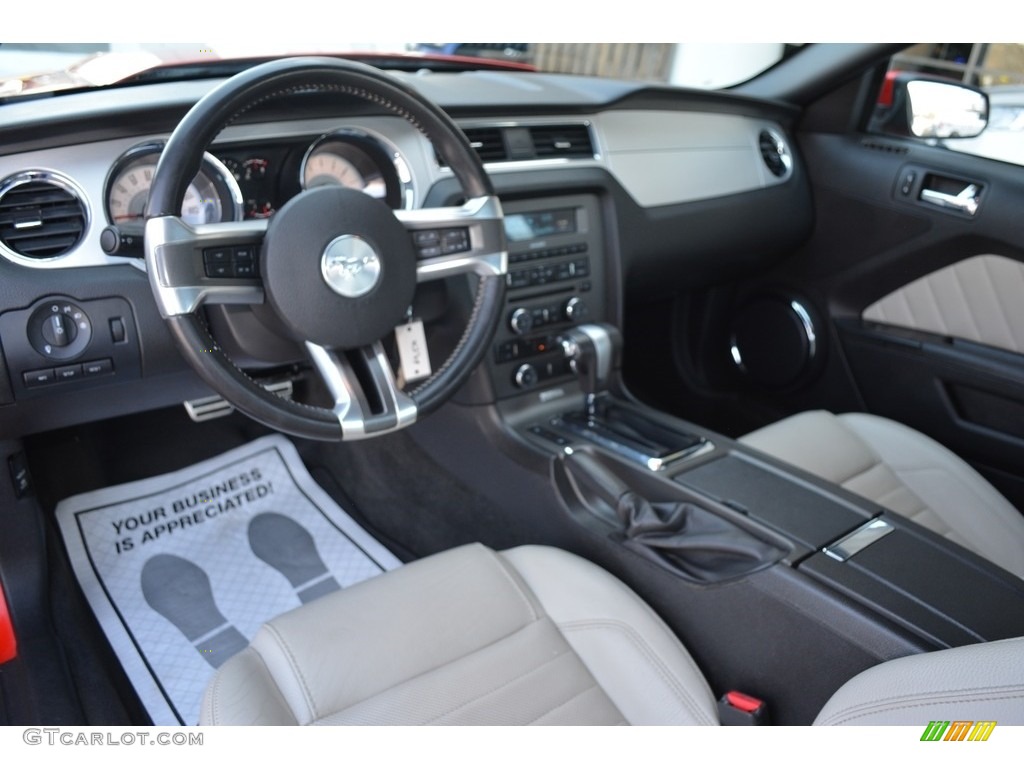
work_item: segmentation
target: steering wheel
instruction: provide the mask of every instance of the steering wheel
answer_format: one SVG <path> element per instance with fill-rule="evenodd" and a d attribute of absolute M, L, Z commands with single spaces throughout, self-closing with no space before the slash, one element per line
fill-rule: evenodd
<path fill-rule="evenodd" d="M 294 58 L 259 65 L 230 78 L 198 102 L 180 122 L 164 148 L 150 189 L 145 232 L 145 254 L 149 279 L 158 306 L 186 360 L 212 389 L 247 415 L 279 431 L 319 440 L 357 440 L 405 428 L 449 398 L 482 359 L 499 320 L 504 296 L 507 259 L 502 209 L 482 165 L 458 127 L 438 108 L 394 77 L 362 64 L 327 58 Z M 190 226 L 178 216 L 186 190 L 200 168 L 203 152 L 224 127 L 254 106 L 274 98 L 312 92 L 356 97 L 408 120 L 428 138 L 453 171 L 466 200 L 462 206 L 396 211 L 359 191 L 335 186 L 316 187 L 298 194 L 269 219 Z M 333 408 L 301 404 L 267 392 L 231 361 L 210 333 L 198 310 L 212 304 L 268 304 L 291 337 L 302 344 L 334 400 Z M 382 340 L 403 320 L 418 283 L 474 272 L 480 278 L 467 327 L 449 357 L 424 381 L 408 391 L 400 389 Z M 249 249 L 258 255 L 259 277 L 209 277 L 203 262 L 232 249 Z M 418 257 L 414 244 L 415 233 L 460 229 L 467 235 L 464 251 L 428 258 Z"/>

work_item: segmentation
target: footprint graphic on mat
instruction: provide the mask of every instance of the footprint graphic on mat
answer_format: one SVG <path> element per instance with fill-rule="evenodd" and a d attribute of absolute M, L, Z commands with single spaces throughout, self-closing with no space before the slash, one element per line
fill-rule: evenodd
<path fill-rule="evenodd" d="M 216 668 L 249 644 L 246 638 L 225 618 L 216 605 L 209 577 L 203 569 L 189 560 L 172 555 L 161 554 L 152 557 L 144 564 L 141 577 L 142 592 L 147 604 L 174 625 L 195 647 L 206 661 Z"/>
<path fill-rule="evenodd" d="M 250 546 L 255 555 L 287 578 L 303 604 L 341 588 L 319 556 L 313 537 L 303 526 L 286 516 L 272 511 L 255 516 L 249 523 L 248 535 Z"/>

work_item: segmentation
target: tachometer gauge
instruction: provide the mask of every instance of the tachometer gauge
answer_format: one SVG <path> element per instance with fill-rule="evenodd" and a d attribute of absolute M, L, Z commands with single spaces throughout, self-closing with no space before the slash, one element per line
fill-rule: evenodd
<path fill-rule="evenodd" d="M 141 230 L 144 222 L 146 205 L 161 149 L 160 145 L 148 144 L 129 151 L 115 165 L 108 176 L 106 199 L 107 214 L 111 223 L 122 229 Z M 204 157 L 201 169 L 187 189 L 183 201 L 181 213 L 182 220 L 189 225 L 241 220 L 241 194 L 232 172 L 208 152 Z"/>
<path fill-rule="evenodd" d="M 144 218 L 151 181 L 156 168 L 156 162 L 143 162 L 129 166 L 113 179 L 107 201 L 112 224 L 120 226 L 128 222 L 141 222 Z M 222 221 L 223 209 L 214 185 L 201 171 L 188 187 L 183 202 L 181 216 L 186 223 L 193 225 Z"/>
<path fill-rule="evenodd" d="M 362 191 L 368 195 L 382 200 L 393 208 L 411 207 L 414 197 L 408 166 L 397 150 L 384 140 L 360 130 L 342 129 L 321 137 L 310 146 L 302 162 L 300 181 L 303 190 L 326 185 L 338 185 Z"/>

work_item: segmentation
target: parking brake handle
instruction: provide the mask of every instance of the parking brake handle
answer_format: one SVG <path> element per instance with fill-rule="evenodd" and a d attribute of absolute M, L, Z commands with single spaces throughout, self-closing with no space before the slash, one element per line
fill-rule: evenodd
<path fill-rule="evenodd" d="M 713 583 L 744 575 L 779 560 L 784 554 L 779 548 L 699 504 L 680 499 L 652 502 L 631 488 L 618 476 L 586 453 L 576 452 L 561 458 L 579 495 L 587 500 L 587 506 L 603 518 L 611 517 L 604 510 L 613 511 L 618 520 L 623 545 L 686 579 L 703 583 Z"/>

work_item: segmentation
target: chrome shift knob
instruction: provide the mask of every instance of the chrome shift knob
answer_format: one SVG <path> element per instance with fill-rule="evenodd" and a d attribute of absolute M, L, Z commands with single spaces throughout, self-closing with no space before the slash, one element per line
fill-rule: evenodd
<path fill-rule="evenodd" d="M 561 336 L 560 341 L 563 351 L 578 379 L 586 401 L 587 415 L 595 416 L 597 394 L 607 389 L 613 370 L 619 366 L 622 346 L 622 336 L 616 327 L 606 324 L 584 324 L 568 330 Z"/>

